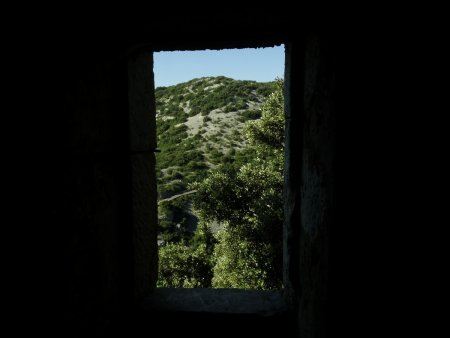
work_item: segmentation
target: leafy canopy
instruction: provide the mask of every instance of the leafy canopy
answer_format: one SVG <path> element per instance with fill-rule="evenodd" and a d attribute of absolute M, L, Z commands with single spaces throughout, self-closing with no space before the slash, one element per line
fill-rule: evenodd
<path fill-rule="evenodd" d="M 284 113 L 283 82 L 278 79 L 276 89 L 261 106 L 261 119 L 248 122 L 244 130 L 247 146 L 235 153 L 235 161 L 225 161 L 215 169 L 210 171 L 205 179 L 189 184 L 189 189 L 198 190 L 193 196 L 193 206 L 199 221 L 199 226 L 191 243 L 170 243 L 160 248 L 160 262 L 158 287 L 206 287 L 256 289 L 274 289 L 282 287 L 282 240 L 283 206 L 282 190 L 283 184 Z M 213 224 L 220 224 L 218 231 L 212 236 Z"/>

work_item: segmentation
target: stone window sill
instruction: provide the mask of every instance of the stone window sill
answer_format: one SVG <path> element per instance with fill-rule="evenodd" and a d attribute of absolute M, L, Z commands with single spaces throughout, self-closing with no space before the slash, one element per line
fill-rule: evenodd
<path fill-rule="evenodd" d="M 143 310 L 152 311 L 186 312 L 199 313 L 234 314 L 248 314 L 265 316 L 269 316 L 283 313 L 287 311 L 287 306 L 282 290 L 272 291 L 246 290 L 238 289 L 205 289 L 160 288 L 156 288 L 150 297 L 144 299 L 142 306 Z"/>

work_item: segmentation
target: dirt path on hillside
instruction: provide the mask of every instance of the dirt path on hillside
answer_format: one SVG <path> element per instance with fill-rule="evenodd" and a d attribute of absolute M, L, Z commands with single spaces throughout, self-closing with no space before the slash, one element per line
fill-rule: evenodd
<path fill-rule="evenodd" d="M 180 194 L 174 195 L 168 198 L 164 199 L 158 201 L 158 204 L 176 199 L 176 198 L 191 194 L 197 192 L 197 190 L 192 190 Z"/>

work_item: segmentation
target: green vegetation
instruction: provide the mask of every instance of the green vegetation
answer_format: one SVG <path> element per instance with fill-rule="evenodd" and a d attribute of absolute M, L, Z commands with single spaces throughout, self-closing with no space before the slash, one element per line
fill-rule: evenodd
<path fill-rule="evenodd" d="M 200 245 L 196 248 L 187 246 L 182 244 L 172 244 L 170 243 L 165 246 L 161 247 L 159 251 L 159 272 L 158 287 L 182 287 L 186 288 L 207 287 L 211 286 L 212 271 L 211 270 L 210 258 L 206 251 L 206 245 Z"/>
<path fill-rule="evenodd" d="M 214 248 L 213 259 L 214 260 L 212 287 L 229 288 L 273 289 L 282 287 L 282 243 L 283 205 L 282 193 L 283 179 L 283 156 L 284 122 L 282 84 L 280 81 L 277 91 L 271 95 L 263 105 L 261 111 L 261 119 L 247 124 L 245 134 L 249 143 L 248 147 L 255 155 L 244 165 L 235 164 L 224 165 L 211 172 L 205 180 L 194 185 L 198 191 L 195 195 L 194 204 L 201 218 L 207 221 L 218 221 L 223 226 L 216 236 L 217 243 Z"/>
<path fill-rule="evenodd" d="M 280 288 L 282 284 L 281 272 L 282 252 L 281 245 L 283 214 L 282 204 L 284 116 L 283 105 L 282 82 L 278 81 L 262 84 L 250 81 L 237 81 L 224 77 L 193 79 L 186 83 L 156 90 L 157 109 L 158 145 L 162 152 L 157 155 L 157 167 L 159 198 L 160 261 L 158 287 L 222 287 L 268 289 Z M 198 118 L 202 123 L 196 128 L 191 123 Z M 192 194 L 182 196 L 183 192 L 197 190 Z M 192 227 L 192 218 L 196 218 L 196 229 Z M 267 97 L 269 91 L 274 93 Z"/>
<path fill-rule="evenodd" d="M 156 154 L 156 170 L 158 181 L 159 198 L 163 199 L 184 192 L 189 184 L 204 178 L 207 172 L 212 166 L 221 164 L 223 155 L 231 145 L 239 148 L 244 145 L 241 131 L 247 120 L 258 118 L 258 107 L 265 98 L 263 94 L 273 91 L 275 87 L 275 82 L 259 83 L 252 81 L 238 81 L 222 76 L 196 79 L 169 87 L 160 87 L 155 90 L 157 116 L 158 148 L 162 151 Z M 198 123 L 198 129 L 191 131 L 192 125 L 188 123 L 188 119 L 193 119 L 190 123 Z M 247 105 L 252 105 L 252 109 L 237 110 Z M 224 162 L 234 161 L 234 157 L 230 155 Z M 216 111 L 213 116 L 212 110 Z"/>

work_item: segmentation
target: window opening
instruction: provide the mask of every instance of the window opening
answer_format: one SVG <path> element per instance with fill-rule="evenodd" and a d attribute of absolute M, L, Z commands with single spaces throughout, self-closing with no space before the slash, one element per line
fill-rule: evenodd
<path fill-rule="evenodd" d="M 157 136 L 156 171 L 158 190 L 158 230 L 159 268 L 158 287 L 201 287 L 255 289 L 282 289 L 283 176 L 284 156 L 284 119 L 283 102 L 284 46 L 272 48 L 185 52 L 168 52 L 154 53 L 155 92 Z M 228 63 L 234 64 L 234 74 L 225 68 Z M 214 57 L 221 65 L 211 69 Z M 183 54 L 189 64 L 184 64 L 179 61 Z M 188 75 L 197 65 L 200 72 Z M 241 65 L 236 61 L 243 55 Z M 243 71 L 255 69 L 253 74 Z M 174 78 L 172 73 L 183 75 Z M 267 77 L 261 80 L 263 73 Z"/>

